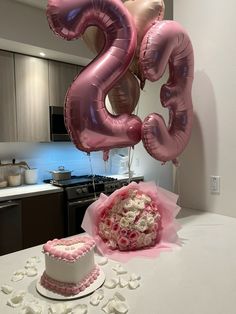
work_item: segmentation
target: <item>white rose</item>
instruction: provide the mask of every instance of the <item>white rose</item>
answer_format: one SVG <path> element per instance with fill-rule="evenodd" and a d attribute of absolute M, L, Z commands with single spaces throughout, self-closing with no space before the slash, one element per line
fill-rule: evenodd
<path fill-rule="evenodd" d="M 145 235 L 143 234 L 141 234 L 137 240 L 137 246 L 138 248 L 144 246 L 144 241 Z"/>
<path fill-rule="evenodd" d="M 135 212 L 129 211 L 128 212 L 124 214 L 127 219 L 130 223 L 134 222 L 135 219 L 137 215 Z"/>
<path fill-rule="evenodd" d="M 155 221 L 153 216 L 151 214 L 147 214 L 146 218 L 148 226 L 151 227 L 153 226 Z"/>
<path fill-rule="evenodd" d="M 124 204 L 124 208 L 129 210 L 130 209 L 133 207 L 133 200 L 131 199 L 129 199 L 125 201 Z"/>
<path fill-rule="evenodd" d="M 151 199 L 148 195 L 142 194 L 141 197 L 144 202 L 149 204 L 151 201 Z"/>
<path fill-rule="evenodd" d="M 139 209 L 144 209 L 145 208 L 145 204 L 143 200 L 142 199 L 138 199 L 136 198 L 133 203 L 134 203 L 134 206 Z"/>
<path fill-rule="evenodd" d="M 146 219 L 142 219 L 144 218 L 140 219 L 137 223 L 136 228 L 137 229 L 141 232 L 143 232 L 148 229 L 148 227 Z"/>
<path fill-rule="evenodd" d="M 120 227 L 125 228 L 127 228 L 129 225 L 129 221 L 126 217 L 122 217 L 119 223 Z"/>
<path fill-rule="evenodd" d="M 147 234 L 146 236 L 145 234 L 144 241 L 144 245 L 147 246 L 151 244 L 152 240 L 152 234 Z"/>

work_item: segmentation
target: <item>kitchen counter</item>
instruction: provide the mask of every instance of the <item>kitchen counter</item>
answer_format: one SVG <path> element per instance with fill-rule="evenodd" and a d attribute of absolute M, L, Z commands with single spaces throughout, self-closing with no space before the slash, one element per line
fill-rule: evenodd
<path fill-rule="evenodd" d="M 0 190 L 0 202 L 2 201 L 6 201 L 12 199 L 20 199 L 18 198 L 28 197 L 36 195 L 54 193 L 58 192 L 62 192 L 63 190 L 62 188 L 54 186 L 50 184 L 42 183 L 43 184 L 28 185 L 24 185 L 16 187 L 9 187 L 1 189 Z"/>
<path fill-rule="evenodd" d="M 127 288 L 113 290 L 104 288 L 105 298 L 97 308 L 89 304 L 89 296 L 72 302 L 88 305 L 88 314 L 104 314 L 101 308 L 108 298 L 118 291 L 125 296 L 130 309 L 127 314 L 235 314 L 236 286 L 236 219 L 211 213 L 188 210 L 181 210 L 178 220 L 182 227 L 179 233 L 181 245 L 170 252 L 162 253 L 158 258 L 150 259 L 136 258 L 123 265 L 129 273 L 141 274 L 141 286 L 134 291 Z M 44 268 L 44 258 L 40 246 L 32 248 L 0 257 L 0 286 L 5 283 L 10 284 L 16 290 L 24 289 L 41 301 L 47 302 L 47 304 L 58 303 L 58 301 L 47 300 L 39 295 L 35 289 L 36 278 L 25 277 L 22 281 L 14 283 L 10 281 L 13 272 L 24 267 L 26 260 L 35 255 L 40 256 L 42 262 L 38 266 L 40 276 Z M 18 310 L 6 306 L 8 296 L 0 292 L 0 313 L 18 313 Z M 113 278 L 115 274 L 112 268 L 116 262 L 110 261 L 103 268 L 108 278 Z"/>

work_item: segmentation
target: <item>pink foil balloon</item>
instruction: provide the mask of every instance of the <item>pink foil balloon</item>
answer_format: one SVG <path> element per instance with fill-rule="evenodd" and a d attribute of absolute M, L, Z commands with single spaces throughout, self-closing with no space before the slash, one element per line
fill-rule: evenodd
<path fill-rule="evenodd" d="M 142 137 L 143 143 L 149 154 L 154 158 L 161 161 L 175 160 L 177 156 L 179 156 L 186 146 L 190 138 L 193 120 L 193 109 L 191 93 L 192 85 L 194 74 L 194 60 L 192 44 L 185 30 L 176 21 L 164 21 L 160 22 L 156 22 L 149 30 L 143 39 L 140 54 L 140 61 L 141 69 L 145 78 L 151 81 L 156 81 L 160 79 L 164 73 L 167 65 L 169 64 L 169 78 L 166 84 L 161 87 L 161 104 L 169 109 L 169 126 L 167 127 L 161 115 L 154 113 L 150 114 L 144 121 L 142 129 Z"/>
<path fill-rule="evenodd" d="M 70 40 L 75 39 L 82 35 L 88 26 L 98 26 L 104 32 L 106 40 L 104 48 L 97 58 L 92 61 L 80 74 L 74 81 L 67 92 L 65 110 L 65 120 L 68 131 L 72 140 L 77 148 L 86 152 L 96 151 L 101 150 L 105 151 L 114 148 L 133 146 L 139 142 L 141 138 L 141 120 L 134 115 L 125 114 L 118 116 L 114 116 L 108 112 L 105 106 L 105 97 L 109 91 L 125 72 L 129 66 L 134 54 L 136 46 L 136 30 L 129 13 L 120 0 L 49 0 L 47 12 L 48 20 L 51 27 L 54 32 L 65 39 Z"/>
<path fill-rule="evenodd" d="M 108 94 L 109 100 L 111 104 L 113 111 L 117 114 L 125 114 L 123 113 L 131 114 L 135 109 L 138 103 L 140 96 L 140 88 L 139 83 L 137 79 L 133 74 L 133 73 L 128 70 L 123 76 L 114 86 Z"/>
<path fill-rule="evenodd" d="M 125 114 L 123 113 L 131 114 L 135 109 L 138 103 L 140 96 L 140 89 L 138 80 L 135 76 L 131 71 L 127 70 L 127 71 L 122 77 L 114 86 L 110 91 L 108 95 L 109 100 L 114 113 L 119 114 Z M 101 30 L 97 27 L 91 26 L 86 31 L 82 37 L 89 49 L 98 55 L 102 51 L 105 42 L 105 38 Z"/>

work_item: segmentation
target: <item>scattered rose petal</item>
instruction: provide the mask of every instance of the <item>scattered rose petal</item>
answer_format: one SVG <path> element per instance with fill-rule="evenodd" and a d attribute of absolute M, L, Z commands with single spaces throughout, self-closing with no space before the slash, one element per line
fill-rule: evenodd
<path fill-rule="evenodd" d="M 141 276 L 134 273 L 132 275 L 131 273 L 130 279 L 131 281 L 140 280 L 141 278 Z"/>
<path fill-rule="evenodd" d="M 98 289 L 100 290 L 95 291 L 91 297 L 90 298 L 90 304 L 94 306 L 95 306 L 99 305 L 100 301 L 104 298 L 104 291 L 102 289 Z"/>
<path fill-rule="evenodd" d="M 111 278 L 113 279 L 107 280 L 105 281 L 104 285 L 106 288 L 113 289 L 118 285 L 119 281 L 119 279 L 115 278 Z"/>
<path fill-rule="evenodd" d="M 67 311 L 68 309 L 66 304 L 64 303 L 56 303 L 58 304 L 53 304 L 49 306 L 48 313 L 51 314 L 65 314 L 69 312 Z"/>
<path fill-rule="evenodd" d="M 125 279 L 121 277 L 119 279 L 119 286 L 122 288 L 126 287 L 128 285 L 128 281 Z"/>
<path fill-rule="evenodd" d="M 108 300 L 108 301 L 102 308 L 103 311 L 107 314 L 124 314 L 128 312 L 128 306 L 123 302 L 119 301 L 119 299 L 114 296 L 114 298 Z"/>
<path fill-rule="evenodd" d="M 35 267 L 35 263 L 27 261 L 25 266 L 23 266 L 27 269 L 30 268 Z"/>
<path fill-rule="evenodd" d="M 140 285 L 140 284 L 138 280 L 132 280 L 134 281 L 129 281 L 129 288 L 133 290 L 137 289 Z"/>
<path fill-rule="evenodd" d="M 43 313 L 43 308 L 41 304 L 37 302 L 30 302 L 32 303 L 25 304 L 19 312 L 19 314 L 39 314 Z"/>
<path fill-rule="evenodd" d="M 85 304 L 80 304 L 76 305 L 76 306 L 72 308 L 71 314 L 87 314 L 88 310 L 88 306 Z M 70 312 L 66 312 L 65 314 L 67 313 L 70 314 Z"/>
<path fill-rule="evenodd" d="M 128 272 L 121 266 L 123 265 L 117 264 L 116 263 L 115 267 L 112 268 L 112 270 L 114 270 L 117 274 L 118 275 L 126 274 Z"/>
<path fill-rule="evenodd" d="M 17 291 L 19 292 L 15 292 L 10 299 L 7 300 L 7 305 L 9 305 L 9 306 L 14 308 L 19 307 L 21 306 L 24 300 L 24 299 L 26 292 L 24 291 Z"/>
<path fill-rule="evenodd" d="M 113 304 L 113 308 L 115 311 L 115 313 L 120 314 L 124 314 L 128 312 L 128 307 L 125 303 L 121 302 L 116 302 Z"/>
<path fill-rule="evenodd" d="M 36 264 L 34 263 L 40 263 L 41 262 L 41 258 L 38 256 L 32 256 L 34 257 L 31 257 L 26 261 L 29 262 Z"/>
<path fill-rule="evenodd" d="M 1 291 L 6 294 L 8 294 L 13 293 L 11 292 L 15 289 L 14 288 L 8 285 L 2 285 L 1 287 Z"/>
<path fill-rule="evenodd" d="M 38 273 L 37 268 L 35 267 L 30 267 L 32 268 L 28 268 L 26 272 L 26 274 L 28 277 L 32 277 L 37 275 Z"/>
<path fill-rule="evenodd" d="M 117 292 L 114 294 L 114 298 L 117 300 L 125 302 L 123 301 L 127 300 L 125 298 L 121 293 Z"/>
<path fill-rule="evenodd" d="M 11 281 L 16 282 L 22 280 L 24 278 L 25 274 L 26 273 L 24 269 L 20 269 L 20 270 L 14 272 L 12 277 L 11 280 Z"/>
<path fill-rule="evenodd" d="M 98 265 L 102 266 L 107 264 L 108 262 L 108 258 L 106 257 L 101 257 L 100 259 L 99 257 Z"/>

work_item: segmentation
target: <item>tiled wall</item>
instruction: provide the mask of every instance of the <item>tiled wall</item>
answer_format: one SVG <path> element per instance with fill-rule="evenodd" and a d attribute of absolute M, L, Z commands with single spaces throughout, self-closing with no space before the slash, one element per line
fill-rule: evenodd
<path fill-rule="evenodd" d="M 100 174 L 110 174 L 110 161 L 105 163 L 101 152 L 94 152 L 90 154 L 90 159 L 87 154 L 78 150 L 70 143 L 41 143 L 37 144 L 19 143 L 0 143 L 0 158 L 2 163 L 11 162 L 14 157 L 17 162 L 22 161 L 26 161 L 31 168 L 38 168 L 39 172 L 39 182 L 40 182 L 51 177 L 50 170 L 56 170 L 59 166 L 63 166 L 69 170 L 73 170 L 72 175 L 80 175 L 93 173 Z"/>

